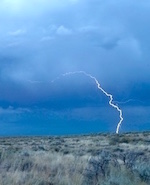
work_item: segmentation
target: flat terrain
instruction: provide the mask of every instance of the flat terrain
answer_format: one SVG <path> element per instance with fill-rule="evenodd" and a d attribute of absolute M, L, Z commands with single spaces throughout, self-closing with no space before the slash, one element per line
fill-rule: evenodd
<path fill-rule="evenodd" d="M 115 135 L 117 134 L 99 134 L 75 136 L 71 136 L 53 137 L 49 136 L 45 137 L 14 137 L 0 138 L 0 185 L 77 185 L 146 185 L 150 184 L 150 132 L 142 132 L 140 133 L 130 133 Z"/>

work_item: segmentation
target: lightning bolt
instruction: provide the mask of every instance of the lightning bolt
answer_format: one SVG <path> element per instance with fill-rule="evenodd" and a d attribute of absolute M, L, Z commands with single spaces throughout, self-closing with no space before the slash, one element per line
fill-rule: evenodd
<path fill-rule="evenodd" d="M 100 85 L 100 84 L 96 78 L 97 77 L 92 76 L 92 75 L 87 73 L 84 71 L 74 71 L 76 72 L 71 72 L 65 73 L 59 76 L 50 82 L 50 83 L 54 83 L 57 79 L 58 81 L 63 75 L 63 77 L 66 76 L 77 74 L 82 74 L 90 78 L 95 81 L 96 84 L 98 89 L 102 91 L 108 98 L 109 96 L 110 101 L 109 99 L 109 105 L 116 109 L 119 113 L 120 120 L 118 124 L 117 125 L 116 130 L 116 134 L 118 134 L 123 120 L 122 111 L 118 106 L 119 105 L 115 105 L 113 102 L 113 98 L 112 94 L 107 93 Z M 35 81 L 27 80 L 31 83 L 42 83 L 42 81 Z"/>
<path fill-rule="evenodd" d="M 98 89 L 102 91 L 108 98 L 109 96 L 110 101 L 109 99 L 109 105 L 116 109 L 119 113 L 120 120 L 118 124 L 117 123 L 116 134 L 120 133 L 119 132 L 119 131 L 121 124 L 123 120 L 122 111 L 118 106 L 113 103 L 113 98 L 112 94 L 107 93 L 100 85 L 100 84 L 96 78 L 97 77 L 92 76 L 92 75 L 87 73 L 84 71 L 77 71 L 73 72 L 69 72 L 61 75 L 61 76 L 65 76 L 77 74 L 82 74 L 90 78 L 95 81 L 96 84 Z M 58 77 L 54 80 L 50 82 L 54 82 L 54 81 L 59 79 L 61 77 Z"/>

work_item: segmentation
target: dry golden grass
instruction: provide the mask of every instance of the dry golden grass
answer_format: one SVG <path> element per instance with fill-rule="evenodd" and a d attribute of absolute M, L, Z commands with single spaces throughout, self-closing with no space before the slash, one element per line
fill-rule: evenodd
<path fill-rule="evenodd" d="M 0 185 L 77 185 L 146 185 L 150 184 L 150 132 L 145 132 L 141 133 L 129 133 L 117 135 L 113 134 L 99 134 L 75 136 L 53 137 L 28 137 L 0 138 Z"/>

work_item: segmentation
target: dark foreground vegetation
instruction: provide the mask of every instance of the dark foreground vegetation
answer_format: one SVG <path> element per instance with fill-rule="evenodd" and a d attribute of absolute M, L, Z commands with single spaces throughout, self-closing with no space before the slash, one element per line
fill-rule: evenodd
<path fill-rule="evenodd" d="M 142 133 L 129 133 L 118 135 L 101 134 L 66 137 L 36 137 L 4 138 L 0 138 L 0 185 L 150 185 L 150 132 L 144 132 Z"/>

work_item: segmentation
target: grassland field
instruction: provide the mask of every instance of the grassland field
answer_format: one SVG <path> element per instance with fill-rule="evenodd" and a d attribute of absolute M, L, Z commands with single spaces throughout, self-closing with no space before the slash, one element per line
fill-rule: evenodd
<path fill-rule="evenodd" d="M 92 134 L 86 135 L 64 136 L 22 137 L 0 137 L 0 185 L 150 185 L 150 132 L 141 132 L 139 133 L 109 134 Z"/>

